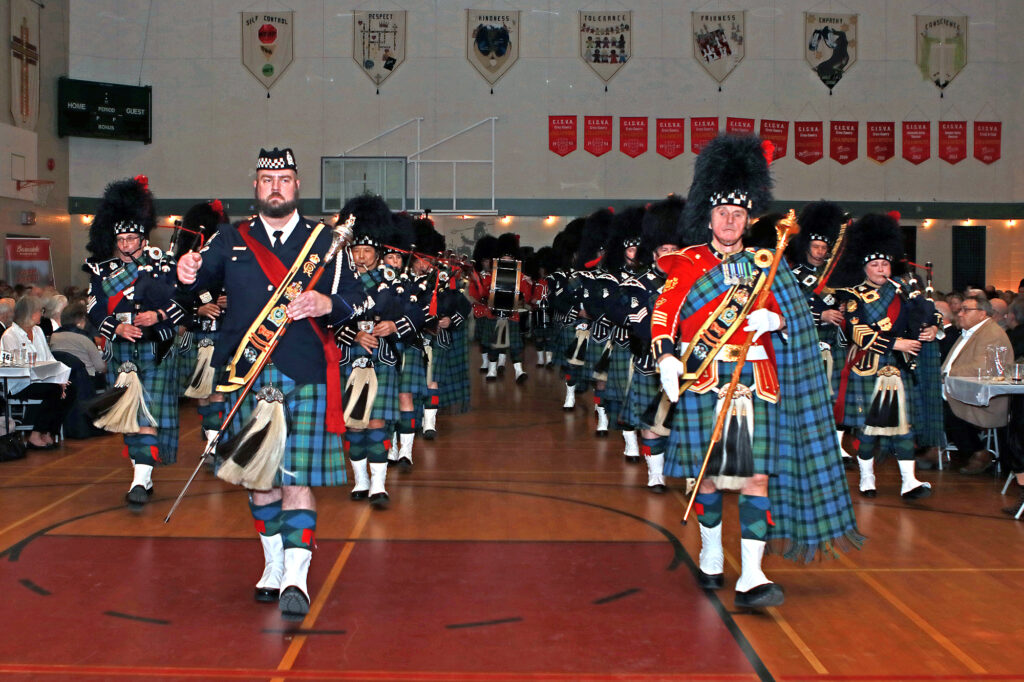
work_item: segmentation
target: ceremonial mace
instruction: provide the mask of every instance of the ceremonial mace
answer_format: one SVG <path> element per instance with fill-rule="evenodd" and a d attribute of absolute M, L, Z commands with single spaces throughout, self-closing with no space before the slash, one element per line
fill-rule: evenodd
<path fill-rule="evenodd" d="M 287 317 L 268 342 L 266 352 L 262 353 L 251 377 L 242 388 L 233 406 L 226 416 L 219 430 L 208 442 L 195 469 L 183 487 L 163 522 L 167 524 L 182 500 L 187 490 L 205 463 L 206 457 L 213 453 L 219 440 L 226 430 L 244 399 L 268 362 L 279 341 L 293 320 Z M 328 264 L 333 261 L 337 254 L 352 238 L 352 227 L 355 223 L 355 217 L 351 215 L 346 221 L 334 228 L 332 242 L 319 267 L 302 293 L 313 290 Z"/>
<path fill-rule="evenodd" d="M 713 430 L 711 440 L 705 455 L 690 498 L 681 523 L 686 524 L 703 480 L 714 448 L 721 438 L 728 411 L 746 359 L 746 354 L 753 341 L 753 334 L 749 334 L 740 349 L 730 382 L 727 387 Z M 777 244 L 773 260 L 765 282 L 751 310 L 755 310 L 764 306 L 787 244 L 790 238 L 800 231 L 796 220 L 795 211 L 791 209 L 786 216 L 776 224 Z"/>

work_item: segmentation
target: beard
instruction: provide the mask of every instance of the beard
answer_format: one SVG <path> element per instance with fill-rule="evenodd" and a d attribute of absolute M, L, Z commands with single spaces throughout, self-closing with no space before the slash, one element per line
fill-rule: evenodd
<path fill-rule="evenodd" d="M 263 200 L 256 196 L 255 200 L 258 213 L 273 219 L 283 218 L 288 216 L 297 209 L 299 202 L 299 197 L 297 191 L 295 197 L 290 201 L 284 202 L 277 204 L 272 204 L 269 199 Z"/>

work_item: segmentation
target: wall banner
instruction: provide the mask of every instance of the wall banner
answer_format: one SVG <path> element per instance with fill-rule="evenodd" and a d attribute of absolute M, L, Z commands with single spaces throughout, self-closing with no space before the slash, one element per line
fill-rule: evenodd
<path fill-rule="evenodd" d="M 612 150 L 612 116 L 584 116 L 584 149 L 595 156 L 600 156 Z"/>
<path fill-rule="evenodd" d="M 242 63 L 259 82 L 268 90 L 283 74 L 293 61 L 293 12 L 242 12 Z"/>
<path fill-rule="evenodd" d="M 796 159 L 808 165 L 812 164 L 823 158 L 823 125 L 821 121 L 799 121 L 794 123 L 794 146 Z"/>
<path fill-rule="evenodd" d="M 924 79 L 933 83 L 941 90 L 945 89 L 967 63 L 967 38 L 968 16 L 928 16 L 916 15 L 915 20 L 917 48 L 917 64 Z"/>
<path fill-rule="evenodd" d="M 857 14 L 805 12 L 805 58 L 820 79 L 831 91 L 843 76 L 855 62 L 857 57 Z"/>
<path fill-rule="evenodd" d="M 754 132 L 754 118 L 745 118 L 727 117 L 726 124 L 726 132 L 731 134 L 744 135 L 752 135 Z"/>
<path fill-rule="evenodd" d="M 25 238 L 5 237 L 6 281 L 13 286 L 17 284 L 42 286 L 54 286 L 54 281 L 49 238 Z"/>
<path fill-rule="evenodd" d="M 695 154 L 699 154 L 707 144 L 717 136 L 719 128 L 719 122 L 717 117 L 691 117 L 691 151 Z"/>
<path fill-rule="evenodd" d="M 565 156 L 577 149 L 577 116 L 549 116 L 549 150 L 560 156 Z"/>
<path fill-rule="evenodd" d="M 620 117 L 619 137 L 620 141 L 620 151 L 633 159 L 646 152 L 648 147 L 648 117 Z"/>
<path fill-rule="evenodd" d="M 407 13 L 405 10 L 397 11 L 373 11 L 353 10 L 353 58 L 363 72 L 378 86 L 393 73 L 405 61 Z"/>
<path fill-rule="evenodd" d="M 745 11 L 723 11 L 709 12 L 697 11 L 692 13 L 692 36 L 694 57 L 709 74 L 719 83 L 723 82 L 745 57 Z"/>
<path fill-rule="evenodd" d="M 939 158 L 951 164 L 955 164 L 967 158 L 967 121 L 938 121 L 938 152 Z"/>
<path fill-rule="evenodd" d="M 895 122 L 866 122 L 866 153 L 868 157 L 879 164 L 884 163 L 895 156 Z"/>
<path fill-rule="evenodd" d="M 774 144 L 775 148 L 773 156 L 773 162 L 785 156 L 787 148 L 789 129 L 789 121 L 762 119 L 760 126 L 760 137 L 764 140 L 769 140 Z"/>
<path fill-rule="evenodd" d="M 620 12 L 602 11 L 579 11 L 580 57 L 606 84 L 632 56 L 631 43 L 631 11 Z"/>
<path fill-rule="evenodd" d="M 668 159 L 672 159 L 685 151 L 685 118 L 657 118 L 656 123 L 656 149 L 658 154 Z"/>
<path fill-rule="evenodd" d="M 859 121 L 830 121 L 830 157 L 840 164 L 844 165 L 858 158 L 859 136 Z"/>
<path fill-rule="evenodd" d="M 467 10 L 467 59 L 481 76 L 493 86 L 514 64 L 519 59 L 520 11 L 476 10 Z"/>
<path fill-rule="evenodd" d="M 38 117 L 39 99 L 40 28 L 39 23 L 40 4 L 25 0 L 11 0 L 10 5 L 11 51 L 10 55 L 11 111 L 15 126 L 31 130 L 35 129 Z"/>
<path fill-rule="evenodd" d="M 930 121 L 903 121 L 902 126 L 902 154 L 904 159 L 915 165 L 922 163 L 930 158 Z"/>
<path fill-rule="evenodd" d="M 974 157 L 983 163 L 990 164 L 1000 159 L 1001 155 L 1001 122 L 992 122 L 974 121 Z"/>

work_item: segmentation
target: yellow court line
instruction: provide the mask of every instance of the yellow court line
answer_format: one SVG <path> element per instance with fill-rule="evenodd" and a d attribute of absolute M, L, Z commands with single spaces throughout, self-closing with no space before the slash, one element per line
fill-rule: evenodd
<path fill-rule="evenodd" d="M 955 658 L 965 665 L 973 674 L 985 674 L 986 670 L 964 652 L 945 636 L 875 579 L 864 572 L 858 571 L 857 576 L 867 584 L 901 613 L 927 634 Z M 852 568 L 856 568 L 856 564 L 846 555 L 840 554 L 839 559 L 842 563 Z"/>
<path fill-rule="evenodd" d="M 305 629 L 311 629 L 316 621 L 355 546 L 354 540 L 359 538 L 372 512 L 371 508 L 368 504 L 357 520 L 350 536 L 353 540 L 346 542 L 320 590 L 311 605 L 309 612 L 303 621 L 301 627 Z M 308 636 L 302 634 L 295 636 L 277 667 L 277 671 L 290 671 Z M 273 682 L 284 682 L 284 678 L 275 678 Z"/>
<path fill-rule="evenodd" d="M 74 491 L 46 506 L 37 510 L 33 513 L 28 515 L 0 530 L 0 536 L 42 514 L 68 500 L 91 487 L 108 479 L 118 473 L 123 473 L 123 469 L 119 468 L 109 472 L 108 474 L 80 487 Z"/>

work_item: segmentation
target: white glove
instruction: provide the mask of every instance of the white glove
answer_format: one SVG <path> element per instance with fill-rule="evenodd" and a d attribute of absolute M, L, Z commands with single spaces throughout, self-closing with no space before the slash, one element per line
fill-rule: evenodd
<path fill-rule="evenodd" d="M 760 336 L 766 332 L 771 332 L 779 330 L 782 325 L 782 317 L 776 313 L 766 309 L 761 308 L 753 311 L 747 315 L 746 320 L 745 332 L 754 332 L 753 341 L 757 341 Z"/>
<path fill-rule="evenodd" d="M 668 355 L 658 362 L 661 386 L 669 401 L 673 403 L 677 402 L 679 395 L 679 377 L 685 372 L 685 365 L 676 357 L 672 355 Z"/>

